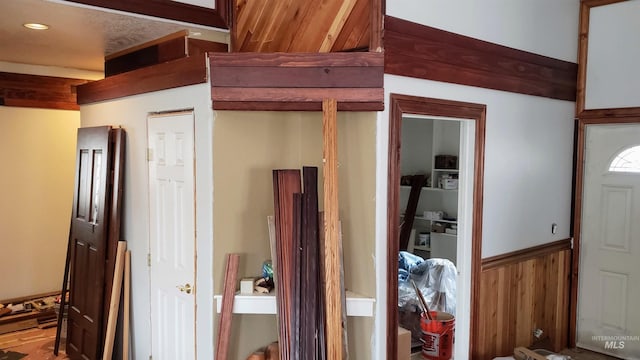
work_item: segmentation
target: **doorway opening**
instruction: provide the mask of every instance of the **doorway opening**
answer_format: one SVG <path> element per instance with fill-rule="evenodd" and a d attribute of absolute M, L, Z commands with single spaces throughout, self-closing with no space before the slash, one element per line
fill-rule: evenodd
<path fill-rule="evenodd" d="M 486 105 L 482 105 L 445 100 L 391 94 L 391 110 L 389 128 L 389 140 L 387 238 L 387 358 L 396 358 L 398 349 L 396 336 L 399 323 L 398 307 L 400 232 L 400 187 L 402 174 L 401 159 L 403 118 L 423 121 L 427 119 L 450 122 L 458 126 L 459 155 L 457 167 L 464 176 L 458 177 L 457 200 L 446 202 L 455 204 L 456 226 L 456 240 L 455 259 L 457 276 L 456 281 L 456 337 L 454 353 L 462 358 L 468 358 L 472 352 L 477 323 L 477 313 L 474 308 L 479 287 L 478 279 L 480 267 L 482 223 L 482 207 L 485 122 Z M 434 157 L 430 168 L 432 181 L 438 181 L 448 172 L 446 179 L 453 179 L 452 171 L 442 171 L 434 178 Z M 440 224 L 448 224 L 448 228 L 452 230 L 453 221 L 446 223 L 441 221 Z M 442 227 L 445 234 L 447 225 Z M 419 247 L 422 240 L 418 237 Z"/>

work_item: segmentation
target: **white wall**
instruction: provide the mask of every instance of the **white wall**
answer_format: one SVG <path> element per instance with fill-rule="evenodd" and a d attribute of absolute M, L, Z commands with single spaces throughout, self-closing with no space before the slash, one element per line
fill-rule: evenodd
<path fill-rule="evenodd" d="M 39 109 L 0 106 L 0 162 L 3 168 L 0 178 L 0 271 L 0 300 L 61 290 L 70 225 L 74 180 L 76 134 L 80 121 L 79 111 Z"/>
<path fill-rule="evenodd" d="M 578 21 L 579 0 L 412 0 L 403 0 L 399 1 L 387 1 L 385 10 L 388 15 L 452 32 L 518 49 L 573 62 L 577 61 Z"/>
<path fill-rule="evenodd" d="M 380 284 L 386 277 L 386 215 L 387 184 L 389 101 L 390 93 L 402 94 L 487 104 L 482 258 L 488 257 L 569 237 L 574 103 L 543 98 L 432 81 L 385 75 L 385 111 L 379 113 L 377 139 L 377 169 L 376 256 L 376 276 Z M 473 0 L 405 0 L 388 2 L 385 14 L 486 41 L 567 61 L 577 61 L 579 0 L 487 0 L 482 2 Z M 386 352 L 386 288 L 378 286 L 376 308 L 376 352 L 381 360 Z M 558 223 L 558 232 L 553 236 L 550 231 L 552 223 Z"/>
<path fill-rule="evenodd" d="M 593 7 L 590 11 L 585 107 L 587 109 L 615 108 L 640 106 L 640 69 L 638 65 L 640 57 L 640 47 L 638 41 L 638 34 L 640 34 L 640 1 L 628 1 L 604 6 Z"/>
<path fill-rule="evenodd" d="M 213 291 L 212 262 L 213 251 L 212 240 L 212 199 L 213 189 L 212 162 L 213 113 L 211 109 L 209 84 L 201 84 L 191 86 L 134 96 L 116 100 L 81 106 L 81 127 L 104 125 L 122 126 L 126 132 L 126 149 L 122 239 L 126 240 L 132 256 L 132 304 L 131 315 L 133 356 L 137 359 L 148 359 L 151 352 L 150 344 L 151 338 L 149 284 L 149 269 L 147 265 L 147 254 L 149 250 L 149 231 L 148 178 L 146 157 L 147 139 L 147 115 L 151 112 L 194 109 L 195 120 L 196 174 L 196 223 L 198 260 L 197 265 L 197 341 L 197 354 L 200 359 L 212 358 L 213 349 Z"/>

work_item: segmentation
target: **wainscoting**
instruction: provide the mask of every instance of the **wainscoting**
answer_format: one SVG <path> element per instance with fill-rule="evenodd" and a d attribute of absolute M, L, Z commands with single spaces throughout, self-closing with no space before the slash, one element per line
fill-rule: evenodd
<path fill-rule="evenodd" d="M 473 359 L 490 359 L 494 357 L 512 355 L 516 346 L 528 346 L 538 341 L 533 334 L 534 329 L 542 329 L 541 341 L 548 337 L 547 342 L 555 352 L 567 347 L 571 258 L 570 241 L 567 239 L 494 257 L 483 259 L 480 281 L 477 333 L 473 349 Z"/>

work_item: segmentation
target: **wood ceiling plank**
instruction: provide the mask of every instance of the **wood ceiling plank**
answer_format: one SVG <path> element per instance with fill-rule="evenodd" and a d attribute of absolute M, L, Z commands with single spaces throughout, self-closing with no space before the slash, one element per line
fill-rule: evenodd
<path fill-rule="evenodd" d="M 287 11 L 283 16 L 282 20 L 278 29 L 276 30 L 278 34 L 274 41 L 273 48 L 274 51 L 288 51 L 294 38 L 297 33 L 308 10 L 301 1 L 296 1 L 289 7 Z"/>
<path fill-rule="evenodd" d="M 370 9 L 368 0 L 358 0 L 353 10 L 350 14 L 346 22 L 338 36 L 331 50 L 336 51 L 356 49 L 366 49 L 369 43 L 370 23 L 369 19 Z"/>
<path fill-rule="evenodd" d="M 320 46 L 319 52 L 328 52 L 332 49 L 335 42 L 342 30 L 346 22 L 354 8 L 357 0 L 346 0 L 341 2 L 342 3 L 337 13 L 334 17 L 328 30 Z"/>

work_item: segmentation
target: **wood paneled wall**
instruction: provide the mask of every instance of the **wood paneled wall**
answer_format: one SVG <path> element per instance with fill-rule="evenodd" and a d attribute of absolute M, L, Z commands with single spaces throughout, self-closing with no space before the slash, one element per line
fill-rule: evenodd
<path fill-rule="evenodd" d="M 386 15 L 384 23 L 385 73 L 472 86 L 572 101 L 576 99 L 577 64 L 556 59 L 472 38 L 392 17 Z"/>
<path fill-rule="evenodd" d="M 569 239 L 556 242 L 496 257 L 484 259 L 480 279 L 480 292 L 478 312 L 478 331 L 475 335 L 475 341 L 473 359 L 492 359 L 497 356 L 513 355 L 513 349 L 518 346 L 528 346 L 538 341 L 533 335 L 534 328 L 543 330 L 542 341 L 546 336 L 555 352 L 567 347 L 568 333 L 571 252 Z"/>
<path fill-rule="evenodd" d="M 89 82 L 89 80 L 23 74 L 0 72 L 0 105 L 22 107 L 74 110 L 80 110 L 76 102 L 76 86 Z"/>

